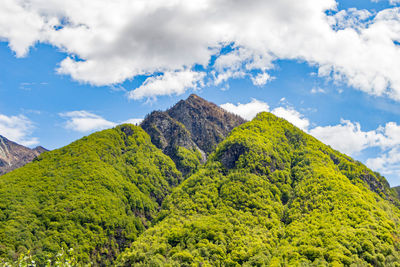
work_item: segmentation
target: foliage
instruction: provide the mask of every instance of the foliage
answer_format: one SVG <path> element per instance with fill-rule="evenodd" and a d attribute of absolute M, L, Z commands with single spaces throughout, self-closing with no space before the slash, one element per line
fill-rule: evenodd
<path fill-rule="evenodd" d="M 287 122 L 268 113 L 261 113 L 253 121 L 236 128 L 218 147 L 203 167 L 174 190 L 165 200 L 153 227 L 144 232 L 118 259 L 118 265 L 157 266 L 297 266 L 303 265 L 328 266 L 400 266 L 399 241 L 400 236 L 398 203 L 383 177 L 371 171 L 361 164 L 323 144 Z"/>
<path fill-rule="evenodd" d="M 190 150 L 182 146 L 176 146 L 174 156 L 177 169 L 187 176 L 188 176 L 196 172 L 201 164 L 202 156 L 200 152 L 196 149 L 192 149 Z"/>
<path fill-rule="evenodd" d="M 16 265 L 49 264 L 76 265 L 165 266 L 400 266 L 399 200 L 384 178 L 363 165 L 323 144 L 286 121 L 268 113 L 261 113 L 252 121 L 235 128 L 227 138 L 219 144 L 205 165 L 200 165 L 201 155 L 198 151 L 175 145 L 178 168 L 191 170 L 191 176 L 184 180 L 172 160 L 151 144 L 150 137 L 139 127 L 124 125 L 88 136 L 65 147 L 42 155 L 35 162 L 1 177 L 0 186 L 0 263 L 12 262 Z"/>
<path fill-rule="evenodd" d="M 73 249 L 76 260 L 82 263 L 98 262 L 109 263 L 149 225 L 156 214 L 163 199 L 170 192 L 171 188 L 180 182 L 181 176 L 172 161 L 152 144 L 148 135 L 139 127 L 131 125 L 123 125 L 115 128 L 99 132 L 83 138 L 63 148 L 43 154 L 34 162 L 1 177 L 0 184 L 0 258 L 10 261 L 17 260 L 22 254 L 26 255 L 29 250 L 36 263 L 43 264 L 48 260 L 55 261 L 59 252 Z"/>

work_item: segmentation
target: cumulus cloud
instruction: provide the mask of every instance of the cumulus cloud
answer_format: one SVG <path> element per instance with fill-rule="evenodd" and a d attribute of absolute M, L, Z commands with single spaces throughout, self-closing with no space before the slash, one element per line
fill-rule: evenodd
<path fill-rule="evenodd" d="M 254 85 L 258 86 L 262 86 L 266 84 L 266 83 L 272 79 L 272 78 L 269 74 L 264 72 L 265 73 L 260 73 L 255 76 L 251 77 L 251 79 Z"/>
<path fill-rule="evenodd" d="M 369 147 L 377 145 L 380 138 L 381 134 L 374 130 L 372 131 L 362 131 L 359 123 L 355 122 L 355 123 L 348 120 L 344 120 L 342 119 L 340 124 L 331 126 L 319 126 L 314 128 L 309 131 L 309 133 L 318 139 L 330 145 L 334 148 L 342 152 L 350 155 L 354 155 Z"/>
<path fill-rule="evenodd" d="M 48 43 L 59 48 L 69 54 L 59 65 L 58 73 L 69 75 L 75 80 L 96 85 L 108 85 L 121 83 L 138 75 L 155 75 L 160 73 L 178 79 L 183 78 L 175 73 L 194 71 L 195 66 L 203 66 L 217 84 L 236 77 L 250 77 L 256 85 L 261 85 L 269 80 L 267 71 L 273 68 L 275 60 L 283 59 L 304 61 L 318 68 L 318 75 L 340 81 L 373 95 L 386 95 L 400 101 L 400 48 L 396 44 L 400 39 L 400 10 L 396 6 L 375 13 L 358 9 L 337 10 L 337 2 L 333 0 L 275 1 L 267 0 L 239 1 L 219 0 L 168 1 L 156 0 L 105 0 L 91 1 L 69 0 L 3 0 L 0 4 L 0 39 L 8 41 L 10 48 L 19 56 L 26 55 L 30 47 L 39 42 Z M 145 84 L 129 95 L 137 99 L 155 94 L 170 94 L 172 90 L 162 90 Z M 193 88 L 189 82 L 189 86 L 181 86 L 174 94 Z M 156 76 L 154 82 L 159 83 L 160 76 Z M 252 72 L 264 73 L 253 77 Z M 397 0 L 390 1 L 397 4 Z"/>
<path fill-rule="evenodd" d="M 266 103 L 252 98 L 251 102 L 244 104 L 239 103 L 235 105 L 235 104 L 231 103 L 227 103 L 220 105 L 222 108 L 230 112 L 240 116 L 246 120 L 250 120 L 254 118 L 259 112 L 268 111 L 269 111 L 269 105 Z"/>
<path fill-rule="evenodd" d="M 306 131 L 308 128 L 310 124 L 309 120 L 303 116 L 303 115 L 293 108 L 291 107 L 278 107 L 271 111 L 273 114 L 277 116 L 285 119 L 301 129 Z"/>
<path fill-rule="evenodd" d="M 134 99 L 140 99 L 146 97 L 151 97 L 163 95 L 168 95 L 175 94 L 179 95 L 184 93 L 188 89 L 195 89 L 202 84 L 205 75 L 203 72 L 187 71 L 182 71 L 178 72 L 167 72 L 162 75 L 148 78 L 145 81 L 140 87 L 130 92 L 129 93 L 129 98 Z"/>
<path fill-rule="evenodd" d="M 95 130 L 99 130 L 115 126 L 115 123 L 111 122 L 95 114 L 82 110 L 80 111 L 74 111 L 58 114 L 62 117 L 66 118 L 67 122 L 65 124 L 65 128 L 76 131 L 81 132 L 87 132 Z"/>
<path fill-rule="evenodd" d="M 23 115 L 11 116 L 7 116 L 3 114 L 0 114 L 0 134 L 8 139 L 23 145 L 26 146 L 30 146 L 37 145 L 39 142 L 38 138 L 34 137 L 31 137 L 34 129 L 34 125 L 33 122 Z"/>
<path fill-rule="evenodd" d="M 251 102 L 243 104 L 240 103 L 236 104 L 231 103 L 227 103 L 220 105 L 224 109 L 240 116 L 247 120 L 251 120 L 260 112 L 269 111 L 269 106 L 266 102 L 260 101 L 256 99 L 252 99 Z M 309 120 L 300 113 L 293 108 L 289 106 L 285 107 L 281 106 L 274 109 L 270 112 L 277 116 L 283 118 L 287 120 L 296 126 L 303 130 L 307 130 L 310 124 Z"/>
<path fill-rule="evenodd" d="M 376 157 L 368 158 L 366 161 L 366 165 L 373 170 L 378 171 L 385 175 L 400 175 L 400 125 L 394 122 L 390 122 L 373 130 L 367 131 L 363 131 L 359 123 L 346 120 L 342 120 L 340 124 L 331 126 L 320 126 L 310 130 L 309 133 L 327 144 L 340 151 L 353 156 L 359 154 L 364 150 L 368 148 L 378 148 L 379 150 Z"/>
<path fill-rule="evenodd" d="M 59 113 L 59 115 L 67 120 L 64 125 L 65 128 L 71 130 L 79 132 L 88 132 L 111 128 L 119 124 L 128 123 L 134 124 L 136 125 L 140 123 L 143 119 L 134 118 L 121 122 L 115 122 L 109 121 L 100 116 L 90 112 L 83 110 L 78 111 L 72 111 L 63 113 Z"/>

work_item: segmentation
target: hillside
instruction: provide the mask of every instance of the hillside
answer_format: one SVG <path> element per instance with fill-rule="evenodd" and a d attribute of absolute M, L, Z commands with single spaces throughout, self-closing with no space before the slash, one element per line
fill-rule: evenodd
<path fill-rule="evenodd" d="M 192 95 L 165 112 L 155 111 L 146 118 L 140 127 L 127 124 L 92 134 L 60 149 L 42 154 L 29 164 L 0 177 L 0 263 L 25 264 L 34 260 L 41 266 L 49 260 L 55 265 L 61 264 L 104 266 L 364 266 L 400 266 L 400 204 L 397 192 L 390 188 L 385 178 L 370 170 L 362 164 L 320 142 L 288 122 L 269 113 L 260 113 L 252 122 L 247 122 L 196 96 Z M 229 131 L 236 124 L 241 125 Z"/>
<path fill-rule="evenodd" d="M 230 113 L 214 104 L 203 99 L 196 95 L 192 94 L 186 100 L 182 100 L 166 111 L 155 111 L 148 115 L 141 124 L 141 127 L 151 136 L 152 142 L 174 161 L 181 172 L 185 175 L 194 172 L 200 163 L 206 162 L 207 155 L 214 151 L 218 143 L 222 141 L 230 132 L 234 128 L 245 122 L 245 120 L 238 116 Z"/>
<path fill-rule="evenodd" d="M 165 200 L 155 226 L 143 233 L 119 259 L 118 264 L 124 266 L 180 266 L 310 266 L 400 266 L 400 237 L 398 201 L 384 178 L 368 169 L 363 165 L 321 143 L 284 120 L 267 113 L 261 113 L 252 121 L 235 128 L 231 135 L 222 142 L 201 169 L 182 183 Z"/>
<path fill-rule="evenodd" d="M 22 254 L 30 253 L 39 264 L 44 264 L 48 259 L 55 260 L 55 255 L 73 249 L 74 258 L 82 264 L 92 262 L 107 265 L 147 227 L 156 214 L 164 197 L 170 193 L 172 187 L 180 182 L 181 174 L 177 171 L 173 162 L 151 143 L 149 136 L 139 127 L 131 125 L 123 125 L 115 128 L 98 132 L 83 138 L 65 147 L 44 154 L 25 166 L 0 177 L 0 259 L 13 262 Z"/>
<path fill-rule="evenodd" d="M 39 146 L 33 149 L 23 146 L 11 141 L 4 137 L 0 135 L 0 175 L 7 173 L 13 170 L 23 166 L 32 161 L 36 157 L 42 153 L 48 151 L 44 148 Z"/>

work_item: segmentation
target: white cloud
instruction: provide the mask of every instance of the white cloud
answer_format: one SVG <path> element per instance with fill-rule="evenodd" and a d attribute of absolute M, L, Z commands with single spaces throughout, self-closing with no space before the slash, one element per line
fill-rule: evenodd
<path fill-rule="evenodd" d="M 8 139 L 25 146 L 31 146 L 35 145 L 39 143 L 38 138 L 34 137 L 30 137 L 34 129 L 34 125 L 32 121 L 31 121 L 26 117 L 22 115 L 14 116 L 7 116 L 0 113 L 0 134 Z"/>
<path fill-rule="evenodd" d="M 260 73 L 255 76 L 256 77 L 251 77 L 251 79 L 254 85 L 258 86 L 262 86 L 266 84 L 268 80 L 269 82 L 272 78 L 269 74 L 264 72 L 265 73 Z"/>
<path fill-rule="evenodd" d="M 317 87 L 313 87 L 310 92 L 313 94 L 322 93 L 326 93 L 326 92 L 323 88 Z"/>
<path fill-rule="evenodd" d="M 293 108 L 291 107 L 278 107 L 271 111 L 273 114 L 277 116 L 285 119 L 301 129 L 306 131 L 308 128 L 310 124 L 309 120 L 306 118 L 300 113 Z"/>
<path fill-rule="evenodd" d="M 58 114 L 62 117 L 67 118 L 67 122 L 65 124 L 65 128 L 76 131 L 81 132 L 86 132 L 108 128 L 115 126 L 115 123 L 107 120 L 95 114 L 83 110 L 81 111 L 74 111 Z"/>
<path fill-rule="evenodd" d="M 371 158 L 366 161 L 366 165 L 370 167 L 372 169 L 380 172 L 386 175 L 396 174 L 399 175 L 400 173 L 400 146 L 399 148 L 398 146 L 394 148 L 389 150 L 388 152 L 380 154 L 379 156 L 375 158 Z"/>
<path fill-rule="evenodd" d="M 145 97 L 150 97 L 155 96 L 176 94 L 179 95 L 184 93 L 188 89 L 196 89 L 203 81 L 205 75 L 203 72 L 185 71 L 178 72 L 167 72 L 162 75 L 148 78 L 146 80 L 140 87 L 134 90 L 129 93 L 129 99 L 141 99 Z"/>
<path fill-rule="evenodd" d="M 144 120 L 140 118 L 131 118 L 133 119 L 129 119 L 125 121 L 121 122 L 121 124 L 127 123 L 130 124 L 138 125 Z"/>
<path fill-rule="evenodd" d="M 109 121 L 100 116 L 84 110 L 79 111 L 72 111 L 63 113 L 59 113 L 59 115 L 67 120 L 64 125 L 66 129 L 68 129 L 79 132 L 88 132 L 106 129 L 111 128 L 119 124 L 128 123 L 138 125 L 143 119 L 134 118 L 121 122 L 115 122 Z"/>
<path fill-rule="evenodd" d="M 259 112 L 268 111 L 269 111 L 269 106 L 267 103 L 254 99 L 252 99 L 252 101 L 248 103 L 244 104 L 239 103 L 236 105 L 231 103 L 227 103 L 220 105 L 223 108 L 228 111 L 238 115 L 247 120 L 250 120 L 254 118 Z"/>
<path fill-rule="evenodd" d="M 332 126 L 318 127 L 310 130 L 309 133 L 325 143 L 342 152 L 353 156 L 359 154 L 364 150 L 368 148 L 379 148 L 379 150 L 376 157 L 368 158 L 365 162 L 368 167 L 385 175 L 400 175 L 400 125 L 394 122 L 388 122 L 385 126 L 381 126 L 376 129 L 368 131 L 363 131 L 359 123 L 346 120 L 342 120 L 340 124 Z"/>
<path fill-rule="evenodd" d="M 227 103 L 220 105 L 223 108 L 228 111 L 238 115 L 247 120 L 251 120 L 260 112 L 269 111 L 269 105 L 265 102 L 260 101 L 256 99 L 252 99 L 252 101 L 248 103 L 243 104 L 239 103 L 235 105 L 235 104 L 231 103 Z M 277 116 L 285 119 L 301 129 L 306 131 L 310 124 L 309 120 L 300 113 L 293 108 L 288 106 L 289 107 L 277 107 L 270 112 Z M 280 102 L 284 101 L 286 100 L 282 98 Z"/>
<path fill-rule="evenodd" d="M 11 49 L 19 56 L 24 56 L 36 42 L 48 43 L 69 54 L 60 64 L 59 73 L 70 75 L 75 80 L 96 85 L 109 85 L 119 83 L 139 75 L 153 75 L 159 73 L 173 73 L 184 70 L 189 71 L 196 65 L 208 66 L 214 56 L 216 60 L 210 71 L 216 76 L 216 83 L 225 81 L 229 78 L 248 76 L 252 69 L 266 74 L 276 59 L 301 60 L 319 68 L 318 75 L 335 79 L 373 95 L 386 95 L 400 101 L 400 47 L 393 42 L 400 40 L 400 9 L 395 7 L 375 13 L 364 10 L 351 9 L 339 11 L 335 0 L 307 0 L 301 1 L 283 0 L 277 1 L 255 0 L 250 2 L 245 0 L 232 1 L 228 0 L 175 0 L 171 1 L 155 0 L 103 0 L 91 1 L 69 0 L 3 0 L 0 4 L 0 39 L 8 41 Z M 145 85 L 132 95 L 137 97 L 158 94 L 180 93 L 192 86 L 182 86 L 177 91 L 157 89 Z M 268 80 L 266 75 L 254 78 L 257 85 Z M 225 55 L 220 50 L 231 45 L 232 51 Z M 181 78 L 171 74 L 171 78 Z"/>
<path fill-rule="evenodd" d="M 380 135 L 377 131 L 370 131 L 366 132 L 361 130 L 361 127 L 359 123 L 354 123 L 348 120 L 344 120 L 342 119 L 340 124 L 331 126 L 319 126 L 312 129 L 308 132 L 312 135 L 323 142 L 329 145 L 345 154 L 354 155 L 369 147 L 377 145 Z"/>

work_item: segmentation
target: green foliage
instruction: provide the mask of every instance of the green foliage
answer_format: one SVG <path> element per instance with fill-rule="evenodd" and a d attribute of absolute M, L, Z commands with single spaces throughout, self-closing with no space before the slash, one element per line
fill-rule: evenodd
<path fill-rule="evenodd" d="M 158 210 L 161 202 L 174 186 L 180 182 L 181 176 L 171 159 L 166 156 L 152 144 L 148 135 L 139 127 L 131 125 L 123 125 L 112 129 L 98 132 L 57 150 L 43 154 L 35 161 L 0 178 L 0 257 L 8 261 L 15 261 L 22 255 L 26 255 L 30 251 L 32 259 L 42 265 L 49 260 L 57 262 L 57 255 L 62 251 L 73 249 L 76 260 L 81 263 L 100 262 L 107 265 L 148 226 Z"/>
<path fill-rule="evenodd" d="M 400 235 L 398 203 L 384 178 L 368 169 L 361 164 L 321 143 L 284 120 L 267 113 L 261 113 L 252 121 L 233 130 L 230 136 L 221 143 L 205 165 L 175 189 L 164 201 L 155 226 L 145 231 L 118 259 L 118 264 L 124 266 L 134 265 L 141 266 L 328 266 L 400 266 L 399 239 Z"/>
<path fill-rule="evenodd" d="M 138 127 L 124 125 L 88 136 L 65 147 L 42 155 L 36 161 L 0 178 L 0 263 L 26 266 L 34 264 L 67 266 L 91 264 L 133 266 L 399 266 L 400 258 L 399 200 L 384 178 L 358 162 L 330 148 L 287 122 L 268 113 L 261 113 L 254 120 L 234 129 L 209 157 L 206 165 L 200 165 L 201 157 L 200 152 L 179 146 L 174 146 L 178 167 L 192 174 L 184 181 L 171 159 L 151 144 L 149 136 Z"/>
<path fill-rule="evenodd" d="M 188 176 L 196 172 L 201 164 L 202 157 L 200 152 L 196 149 L 190 150 L 186 148 L 181 146 L 177 146 L 176 148 L 175 157 L 176 166 L 180 171 Z"/>

